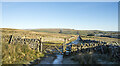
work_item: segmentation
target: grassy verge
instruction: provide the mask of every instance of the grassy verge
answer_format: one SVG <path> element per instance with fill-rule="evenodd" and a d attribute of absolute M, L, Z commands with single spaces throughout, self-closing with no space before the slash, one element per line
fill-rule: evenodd
<path fill-rule="evenodd" d="M 15 44 L 17 45 L 12 44 L 2 43 L 2 63 L 5 64 L 28 64 L 28 62 L 29 62 L 36 59 L 40 57 L 43 57 L 45 55 L 41 53 L 31 49 L 31 47 L 30 49 L 28 45 Z"/>

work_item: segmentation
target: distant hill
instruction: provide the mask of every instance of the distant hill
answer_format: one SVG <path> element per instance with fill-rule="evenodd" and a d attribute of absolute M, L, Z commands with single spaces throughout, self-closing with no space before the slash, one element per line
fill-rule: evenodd
<path fill-rule="evenodd" d="M 78 34 L 82 35 L 95 34 L 110 34 L 114 32 L 115 31 L 107 31 L 93 30 L 81 30 L 67 29 L 29 29 L 29 30 L 38 32 L 42 32 L 55 33 L 68 34 L 73 34 L 77 35 Z"/>
<path fill-rule="evenodd" d="M 51 32 L 40 31 L 28 30 L 18 29 L 4 28 L 0 28 L 1 33 L 2 31 L 2 36 L 6 36 L 8 39 L 10 35 L 17 36 L 25 37 L 24 36 L 34 39 L 32 38 L 39 39 L 40 37 L 44 37 L 42 38 L 48 40 L 48 39 L 52 41 L 50 42 L 55 42 L 53 41 L 59 42 L 57 41 L 61 42 L 64 41 L 60 39 L 66 38 L 70 38 L 72 36 L 77 37 L 77 35 L 71 34 L 66 34 L 68 35 L 64 34 L 55 33 L 57 34 L 55 34 Z M 53 40 L 53 38 L 54 38 L 54 39 Z M 45 40 L 44 39 L 44 41 L 45 41 Z"/>

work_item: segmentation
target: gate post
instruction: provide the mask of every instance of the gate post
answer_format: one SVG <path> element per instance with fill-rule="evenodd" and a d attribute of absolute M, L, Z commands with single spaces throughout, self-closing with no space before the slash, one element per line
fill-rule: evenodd
<path fill-rule="evenodd" d="M 40 38 L 40 46 L 41 48 L 40 49 L 42 54 L 42 45 L 43 47 L 42 43 L 42 39 L 44 38 Z"/>
<path fill-rule="evenodd" d="M 64 42 L 64 53 L 66 50 L 66 45 L 67 39 L 65 37 Z"/>
<path fill-rule="evenodd" d="M 39 43 L 37 43 L 37 50 L 39 53 L 40 48 L 39 50 L 40 46 L 39 48 Z"/>
<path fill-rule="evenodd" d="M 67 40 L 68 39 L 64 38 L 63 49 L 63 57 L 65 54 L 66 48 L 66 44 Z"/>

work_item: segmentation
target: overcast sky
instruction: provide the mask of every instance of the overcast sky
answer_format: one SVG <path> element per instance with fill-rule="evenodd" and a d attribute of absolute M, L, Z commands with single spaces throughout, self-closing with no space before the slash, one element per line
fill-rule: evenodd
<path fill-rule="evenodd" d="M 116 2 L 4 2 L 2 5 L 2 15 L 3 19 L 2 26 L 0 27 L 9 28 L 26 29 L 43 28 L 66 28 L 82 30 L 98 30 L 113 31 L 117 31 L 118 29 L 118 3 Z"/>

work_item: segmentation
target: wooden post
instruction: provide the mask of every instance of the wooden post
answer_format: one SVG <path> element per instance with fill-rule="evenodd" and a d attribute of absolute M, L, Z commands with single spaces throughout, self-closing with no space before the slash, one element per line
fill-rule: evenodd
<path fill-rule="evenodd" d="M 64 38 L 63 49 L 63 53 L 65 50 L 65 40 Z"/>
<path fill-rule="evenodd" d="M 10 44 L 12 40 L 13 35 L 10 35 L 10 38 L 8 43 Z"/>
<path fill-rule="evenodd" d="M 26 44 L 26 39 L 25 38 L 23 39 L 24 43 L 22 44 Z"/>
<path fill-rule="evenodd" d="M 64 38 L 63 48 L 63 52 L 65 56 L 66 47 L 66 44 L 67 40 L 68 39 Z"/>
<path fill-rule="evenodd" d="M 39 53 L 40 48 L 39 50 L 39 42 L 37 45 L 37 50 Z"/>
<path fill-rule="evenodd" d="M 42 39 L 44 38 L 40 38 L 40 46 L 41 48 L 40 49 L 42 53 L 42 45 L 43 47 L 42 43 Z"/>

